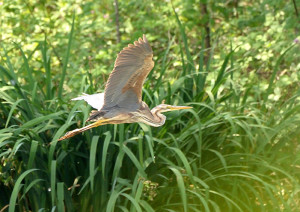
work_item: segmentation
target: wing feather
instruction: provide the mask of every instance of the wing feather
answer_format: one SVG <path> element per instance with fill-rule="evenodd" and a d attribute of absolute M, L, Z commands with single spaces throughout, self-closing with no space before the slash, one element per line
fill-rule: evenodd
<path fill-rule="evenodd" d="M 102 106 L 103 108 L 104 100 L 104 94 L 102 93 L 96 93 L 98 94 L 93 94 L 91 95 L 85 94 L 82 96 L 75 98 L 71 99 L 74 101 L 75 100 L 84 100 L 90 105 L 94 108 L 98 110 L 101 110 Z"/>
<path fill-rule="evenodd" d="M 153 57 L 153 53 L 151 47 L 148 42 L 145 35 L 143 35 L 143 40 L 140 38 L 132 44 L 130 44 L 126 47 L 119 53 L 115 62 L 114 68 L 112 72 L 109 77 L 104 93 L 104 104 L 103 108 L 108 108 L 116 105 L 123 106 L 128 106 L 136 104 L 141 102 L 142 91 L 142 87 L 145 79 L 154 66 Z"/>

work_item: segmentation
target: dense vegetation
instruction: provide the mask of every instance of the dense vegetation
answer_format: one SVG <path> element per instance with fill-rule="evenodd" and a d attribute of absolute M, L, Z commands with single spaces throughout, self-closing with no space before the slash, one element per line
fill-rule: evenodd
<path fill-rule="evenodd" d="M 271 0 L 224 0 L 208 1 L 204 0 L 142 1 L 125 0 L 118 2 L 118 13 L 112 1 L 46 0 L 16 0 L 0 1 L 0 162 L 0 211 L 219 211 L 299 211 L 300 165 L 300 96 L 300 50 L 299 41 L 300 19 L 299 14 L 300 0 Z M 112 69 L 117 52 L 142 35 L 146 34 L 154 52 L 155 67 L 146 80 L 143 90 L 143 99 L 151 108 L 165 100 L 168 104 L 193 106 L 192 110 L 168 113 L 166 124 L 158 128 L 137 124 L 107 125 L 96 128 L 61 142 L 56 140 L 67 131 L 84 126 L 91 109 L 86 103 L 69 101 L 83 92 L 90 93 L 102 92 L 109 74 Z M 115 18 L 119 20 L 119 38 L 116 29 L 118 24 Z"/>

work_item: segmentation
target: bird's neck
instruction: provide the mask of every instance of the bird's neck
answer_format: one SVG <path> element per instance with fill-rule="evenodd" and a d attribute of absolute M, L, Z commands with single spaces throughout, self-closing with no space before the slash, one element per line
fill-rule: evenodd
<path fill-rule="evenodd" d="M 151 111 L 152 117 L 153 115 L 152 122 L 154 122 L 149 125 L 156 127 L 162 126 L 165 122 L 166 118 L 167 117 L 162 114 L 161 113 L 158 107 L 154 107 Z"/>

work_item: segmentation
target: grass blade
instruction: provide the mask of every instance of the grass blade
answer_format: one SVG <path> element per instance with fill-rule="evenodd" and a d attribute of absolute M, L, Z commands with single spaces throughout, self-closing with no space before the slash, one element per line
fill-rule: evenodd
<path fill-rule="evenodd" d="M 138 170 L 142 176 L 146 178 L 147 175 L 146 174 L 143 168 L 139 162 L 139 161 L 132 152 L 126 145 L 125 146 L 124 144 L 122 149 L 131 160 Z M 118 146 L 120 145 L 118 144 L 114 143 Z"/>
<path fill-rule="evenodd" d="M 16 203 L 18 195 L 19 192 L 22 186 L 21 182 L 22 182 L 25 177 L 32 172 L 38 170 L 36 169 L 32 169 L 28 170 L 21 174 L 17 180 L 15 184 L 10 198 L 9 205 L 9 212 L 14 212 L 15 210 Z"/>
<path fill-rule="evenodd" d="M 31 86 L 28 86 L 32 89 L 34 84 L 34 80 L 33 76 L 32 71 L 28 63 L 28 59 L 22 49 L 21 46 L 19 46 L 16 42 L 15 44 L 19 49 L 21 53 L 24 63 L 25 68 L 27 72 L 27 74 L 29 81 L 29 85 Z"/>
<path fill-rule="evenodd" d="M 122 190 L 118 192 L 117 190 L 113 190 L 113 191 L 110 196 L 108 203 L 107 202 L 106 212 L 112 212 L 116 210 L 114 210 L 116 202 L 116 201 L 120 194 L 128 190 L 129 190 L 129 188 L 126 188 L 122 189 Z"/>
<path fill-rule="evenodd" d="M 187 209 L 187 198 L 184 182 L 183 178 L 181 174 L 176 168 L 170 167 L 168 168 L 174 173 L 176 177 L 177 183 L 179 190 L 183 205 L 184 211 L 185 212 L 189 211 Z"/>
<path fill-rule="evenodd" d="M 90 152 L 90 159 L 89 163 L 90 162 L 89 166 L 90 176 L 90 180 L 91 190 L 93 194 L 94 188 L 94 177 L 96 173 L 95 172 L 95 162 L 96 158 L 97 146 L 99 140 L 99 136 L 93 136 L 92 141 Z"/>
<path fill-rule="evenodd" d="M 42 54 L 43 61 L 43 65 L 46 72 L 46 98 L 49 100 L 53 99 L 52 98 L 52 87 L 51 66 L 50 67 L 51 62 L 50 55 L 48 55 L 48 53 L 46 37 L 45 37 L 44 41 L 40 46 Z"/>
<path fill-rule="evenodd" d="M 56 186 L 55 188 L 56 182 L 56 164 L 57 166 L 56 160 L 53 160 L 51 163 L 50 177 L 51 189 L 51 195 L 52 207 L 54 207 L 55 206 L 56 198 L 55 199 L 56 193 Z"/>
<path fill-rule="evenodd" d="M 64 60 L 63 65 L 62 73 L 59 85 L 58 92 L 58 98 L 61 99 L 62 97 L 63 84 L 65 79 L 66 71 L 68 63 L 70 52 L 72 42 L 73 38 L 74 27 L 75 19 L 75 13 L 73 13 L 73 16 L 71 30 L 69 36 L 68 46 L 66 51 L 66 55 Z"/>
<path fill-rule="evenodd" d="M 8 125 L 12 115 L 14 111 L 20 102 L 24 100 L 25 99 L 20 99 L 16 101 L 12 106 L 7 119 L 5 127 L 6 129 Z"/>
<path fill-rule="evenodd" d="M 37 146 L 38 148 L 38 142 L 34 140 L 31 142 L 30 154 L 29 152 L 29 158 L 27 166 L 27 169 L 31 169 L 33 165 L 34 160 L 36 156 Z"/>
<path fill-rule="evenodd" d="M 151 212 L 155 212 L 155 211 L 148 202 L 144 201 L 145 200 L 140 200 L 140 205 L 146 210 L 144 211 Z"/>
<path fill-rule="evenodd" d="M 59 118 L 60 115 L 64 113 L 64 111 L 61 111 L 51 114 L 39 117 L 36 118 L 29 121 L 21 126 L 22 129 L 30 128 L 31 127 L 39 124 L 45 121 L 46 121 L 50 120 L 48 119 Z"/>
<path fill-rule="evenodd" d="M 102 173 L 104 179 L 105 176 L 105 170 L 106 162 L 108 147 L 110 143 L 112 136 L 110 132 L 109 131 L 105 133 L 106 136 L 104 141 L 102 153 Z"/>
<path fill-rule="evenodd" d="M 64 209 L 64 183 L 60 182 L 61 183 L 57 183 L 57 206 L 58 212 L 62 212 L 66 211 Z"/>
<path fill-rule="evenodd" d="M 138 212 L 142 212 L 142 210 L 137 201 L 131 196 L 125 193 L 120 194 L 125 197 L 129 200 L 131 201 L 131 202 L 135 207 L 135 208 Z"/>

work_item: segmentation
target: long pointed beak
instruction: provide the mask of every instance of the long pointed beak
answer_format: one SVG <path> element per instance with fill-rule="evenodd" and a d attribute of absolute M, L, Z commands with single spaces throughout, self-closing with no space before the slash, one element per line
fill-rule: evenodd
<path fill-rule="evenodd" d="M 186 106 L 170 106 L 170 108 L 168 109 L 172 110 L 176 110 L 189 109 L 193 108 L 194 107 Z"/>

